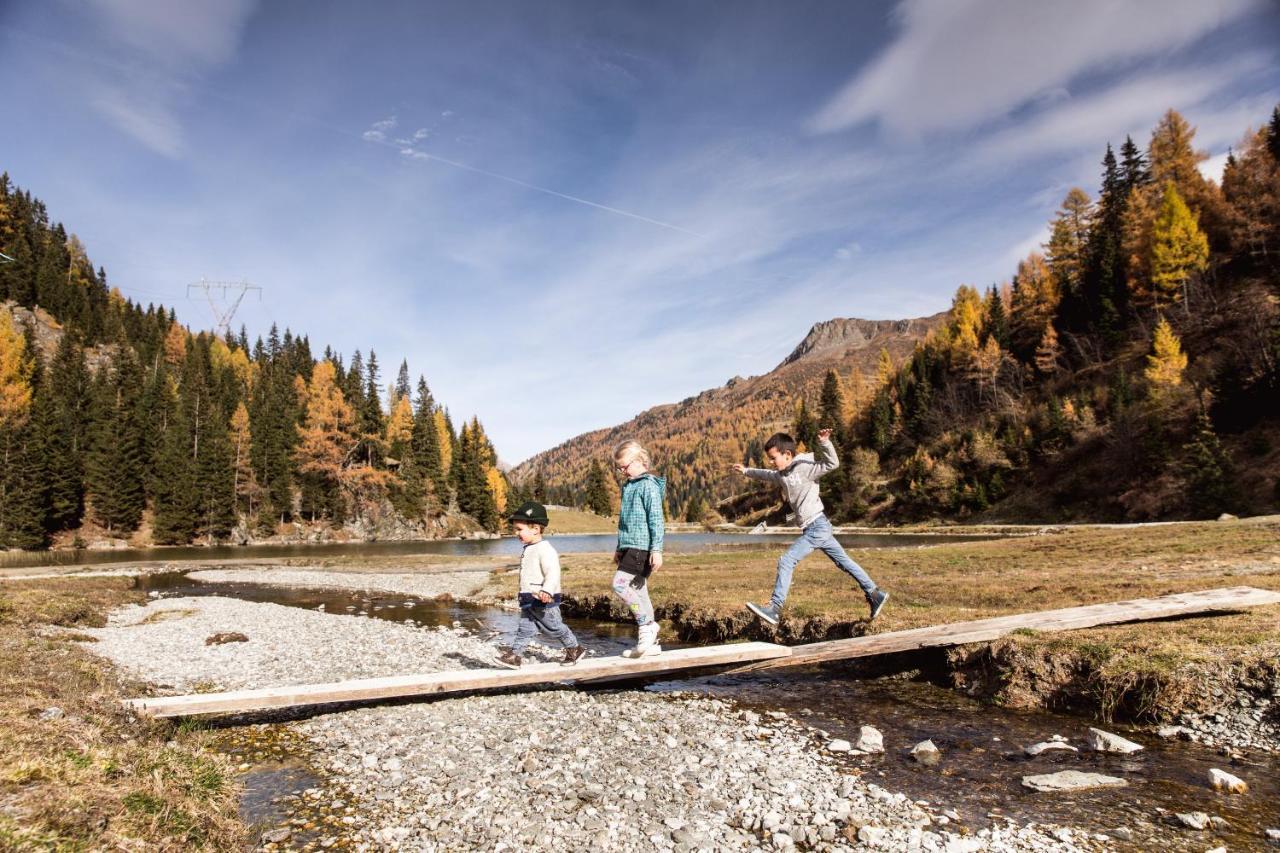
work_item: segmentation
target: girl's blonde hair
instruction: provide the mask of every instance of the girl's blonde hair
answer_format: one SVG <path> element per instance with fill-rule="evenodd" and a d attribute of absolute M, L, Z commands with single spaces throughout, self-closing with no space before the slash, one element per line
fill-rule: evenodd
<path fill-rule="evenodd" d="M 651 467 L 651 458 L 649 454 L 641 444 L 635 440 L 627 440 L 617 445 L 612 456 L 615 462 L 629 456 L 634 459 L 639 459 L 646 468 Z"/>

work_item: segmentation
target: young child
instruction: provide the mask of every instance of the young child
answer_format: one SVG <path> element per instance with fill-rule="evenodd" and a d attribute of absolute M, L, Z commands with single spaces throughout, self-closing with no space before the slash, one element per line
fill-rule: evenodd
<path fill-rule="evenodd" d="M 622 488 L 617 542 L 614 558 L 617 569 L 613 581 L 613 590 L 628 607 L 638 623 L 638 637 L 636 647 L 623 652 L 624 656 L 637 658 L 661 653 L 661 647 L 657 642 L 659 628 L 647 587 L 647 580 L 651 573 L 663 565 L 662 551 L 665 528 L 663 510 L 665 480 L 648 472 L 651 462 L 649 454 L 637 441 L 629 440 L 618 445 L 614 452 L 614 464 L 617 471 L 627 478 Z"/>
<path fill-rule="evenodd" d="M 511 648 L 503 651 L 497 659 L 498 663 L 509 668 L 520 668 L 523 653 L 539 630 L 560 640 L 566 650 L 562 665 L 571 666 L 583 655 L 584 650 L 572 632 L 563 622 L 560 614 L 561 594 L 560 582 L 561 570 L 558 554 L 552 545 L 543 538 L 543 532 L 549 521 L 545 507 L 537 502 L 530 501 L 521 505 L 509 518 L 517 537 L 523 545 L 521 561 L 519 598 L 520 616 L 517 631 Z"/>
<path fill-rule="evenodd" d="M 870 608 L 870 620 L 878 616 L 890 595 L 879 589 L 862 568 L 851 559 L 835 538 L 819 495 L 818 479 L 839 467 L 830 428 L 818 431 L 818 443 L 826 460 L 818 462 L 811 453 L 796 455 L 797 444 L 791 435 L 776 432 L 765 444 L 766 457 L 774 470 L 748 468 L 736 463 L 733 469 L 749 478 L 781 484 L 803 534 L 779 559 L 774 589 L 770 604 L 764 607 L 748 602 L 746 607 L 770 625 L 778 625 L 796 564 L 815 550 L 821 550 L 841 569 L 853 577 L 863 590 Z"/>

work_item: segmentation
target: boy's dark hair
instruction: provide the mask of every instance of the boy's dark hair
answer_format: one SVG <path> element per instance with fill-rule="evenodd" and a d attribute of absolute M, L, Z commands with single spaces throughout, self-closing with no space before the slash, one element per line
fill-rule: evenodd
<path fill-rule="evenodd" d="M 771 436 L 765 443 L 764 448 L 766 452 L 770 449 L 776 448 L 781 453 L 795 455 L 797 448 L 797 443 L 791 435 L 780 432 Z"/>

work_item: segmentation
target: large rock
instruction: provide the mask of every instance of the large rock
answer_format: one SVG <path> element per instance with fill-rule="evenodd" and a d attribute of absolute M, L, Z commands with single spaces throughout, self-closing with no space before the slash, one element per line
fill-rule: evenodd
<path fill-rule="evenodd" d="M 1208 814 L 1204 812 L 1191 812 L 1189 813 L 1180 813 L 1176 814 L 1176 818 L 1182 825 L 1195 830 L 1203 830 L 1209 825 L 1210 819 Z"/>
<path fill-rule="evenodd" d="M 1043 792 L 1067 792 L 1108 787 L 1124 787 L 1128 785 L 1126 780 L 1101 774 L 1074 770 L 1065 770 L 1058 773 L 1024 776 L 1021 781 L 1024 786 L 1033 790 Z"/>
<path fill-rule="evenodd" d="M 1248 792 L 1248 784 L 1238 777 L 1219 769 L 1214 768 L 1209 771 L 1210 784 L 1216 790 L 1234 794 L 1243 794 Z"/>
<path fill-rule="evenodd" d="M 883 734 L 874 727 L 865 725 L 860 728 L 859 738 L 854 745 L 854 748 L 863 752 L 872 753 L 880 753 L 884 752 Z"/>
<path fill-rule="evenodd" d="M 853 748 L 849 741 L 842 739 L 834 739 L 827 744 L 827 749 L 832 752 L 848 752 Z"/>
<path fill-rule="evenodd" d="M 1128 754 L 1140 751 L 1145 747 L 1117 735 L 1095 728 L 1090 728 L 1087 742 L 1091 749 L 1099 752 Z"/>
<path fill-rule="evenodd" d="M 919 763 L 928 766 L 936 765 L 940 759 L 940 752 L 934 743 L 930 739 L 921 742 L 914 746 L 910 753 L 912 758 Z"/>

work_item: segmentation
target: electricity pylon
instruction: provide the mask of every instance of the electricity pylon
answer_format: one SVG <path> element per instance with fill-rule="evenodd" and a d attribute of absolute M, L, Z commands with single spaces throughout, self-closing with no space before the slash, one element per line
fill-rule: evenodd
<path fill-rule="evenodd" d="M 247 293 L 253 290 L 261 301 L 262 288 L 250 284 L 247 280 L 239 282 L 230 282 L 208 281 L 202 277 L 201 281 L 187 285 L 187 294 L 190 299 L 193 289 L 203 292 L 209 304 L 215 323 L 215 332 L 225 340 L 228 336 L 231 321 Z M 220 295 L 215 298 L 215 291 Z"/>

